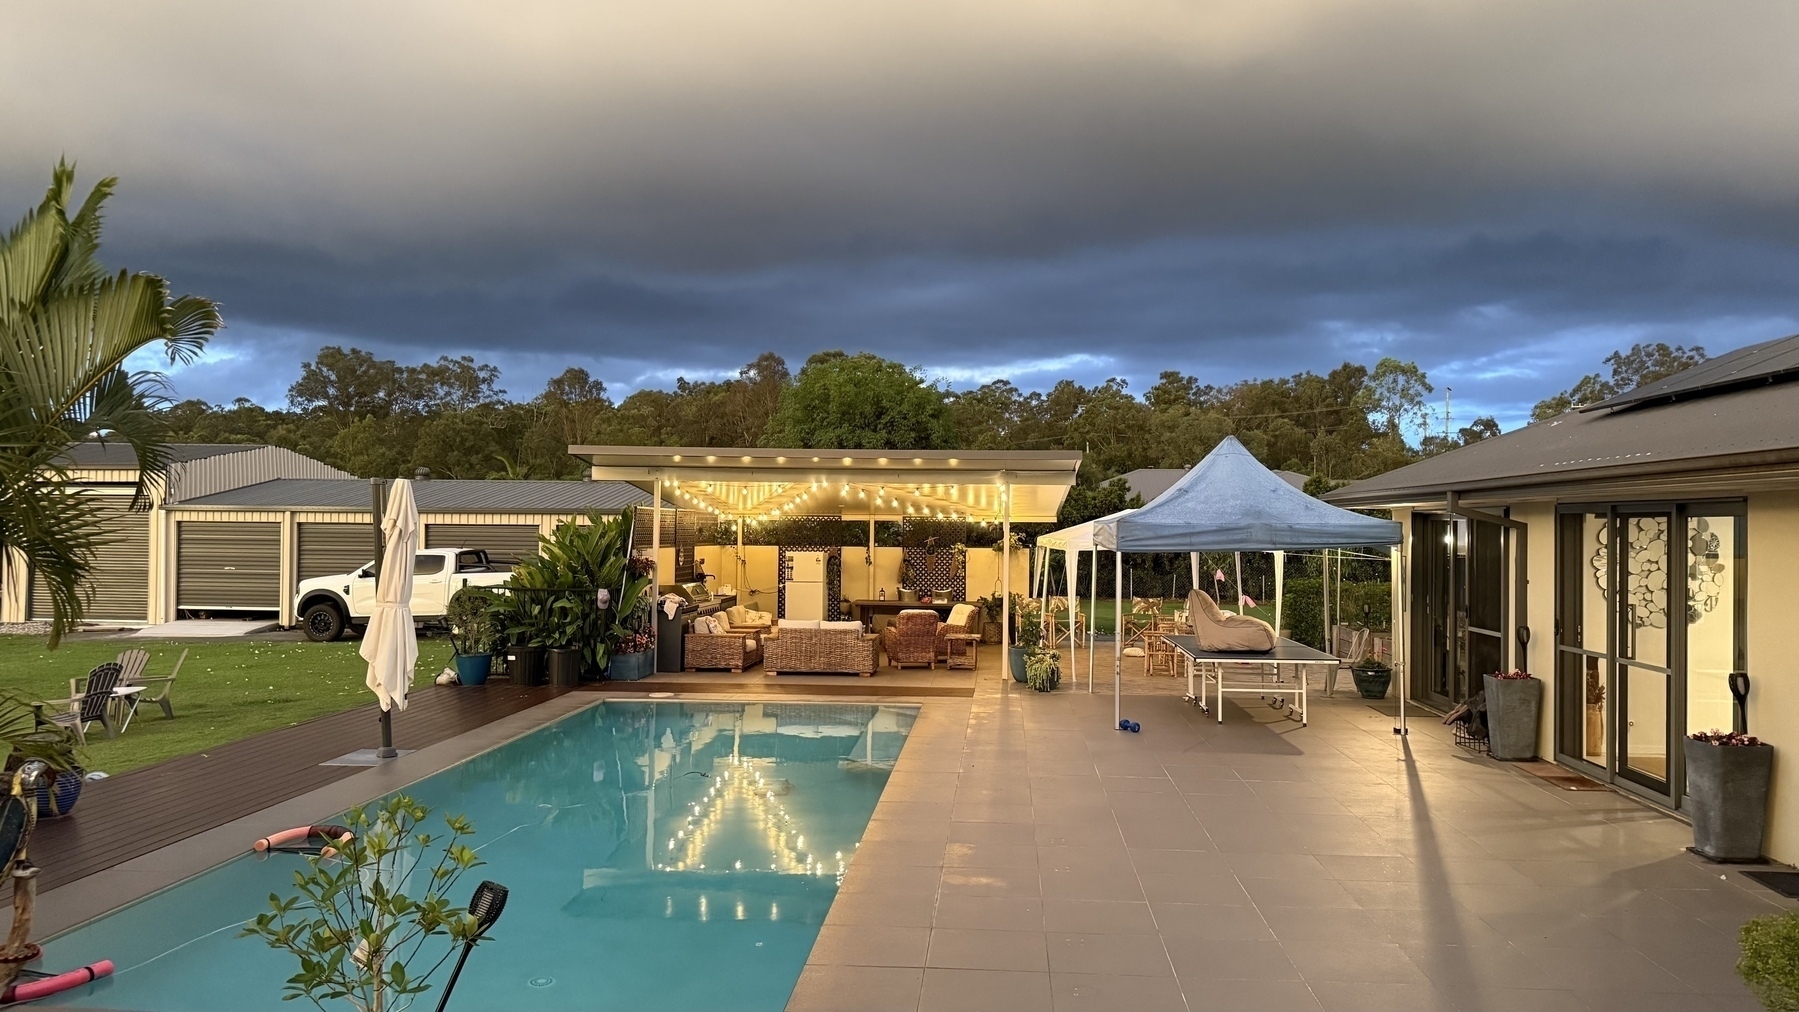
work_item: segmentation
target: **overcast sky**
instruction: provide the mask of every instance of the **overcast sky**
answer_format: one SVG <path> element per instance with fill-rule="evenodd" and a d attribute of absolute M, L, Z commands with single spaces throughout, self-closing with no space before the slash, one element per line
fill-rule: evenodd
<path fill-rule="evenodd" d="M 204 361 L 174 377 L 181 395 L 281 403 L 301 361 L 323 343 L 356 345 L 411 362 L 465 351 L 498 363 L 510 393 L 527 397 L 568 364 L 588 366 L 619 396 L 638 387 L 727 374 L 769 348 L 798 364 L 820 348 L 870 350 L 911 363 L 958 387 L 1003 376 L 1025 387 L 1123 376 L 1140 392 L 1165 368 L 1220 382 L 1401 356 L 1455 390 L 1457 420 L 1492 411 L 1509 427 L 1615 349 L 1643 339 L 1702 344 L 1714 352 L 1799 331 L 1799 4 L 1745 0 L 1725 7 L 1682 0 L 700 0 L 467 3 L 23 2 L 0 6 L 0 208 L 9 220 L 38 198 L 59 155 L 77 160 L 82 182 L 118 174 L 105 257 L 222 301 L 228 326 Z"/>

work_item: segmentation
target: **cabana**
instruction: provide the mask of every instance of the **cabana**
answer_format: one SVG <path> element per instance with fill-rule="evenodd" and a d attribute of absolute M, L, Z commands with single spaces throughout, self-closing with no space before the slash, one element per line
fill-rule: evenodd
<path fill-rule="evenodd" d="M 1115 572 L 1115 600 L 1121 613 L 1123 605 L 1123 557 L 1125 553 L 1191 552 L 1196 571 L 1200 551 L 1265 551 L 1280 554 L 1290 550 L 1317 550 L 1401 544 L 1401 524 L 1346 511 L 1303 493 L 1257 461 L 1235 437 L 1227 436 L 1214 450 L 1153 502 L 1139 509 L 1093 522 L 1092 541 L 1095 550 L 1112 550 L 1118 563 Z M 1122 637 L 1114 635 L 1114 726 L 1120 717 Z M 1404 722 L 1405 673 L 1402 668 L 1400 692 L 1401 726 Z M 1280 568 L 1277 562 L 1277 603 L 1280 596 Z M 1254 663 L 1257 655 L 1245 654 L 1242 660 Z"/>
<path fill-rule="evenodd" d="M 1044 564 L 1047 568 L 1047 553 L 1051 551 L 1063 551 L 1064 557 L 1069 605 L 1069 629 L 1074 629 L 1074 613 L 1078 605 L 1076 582 L 1079 554 L 1086 551 L 1093 554 L 1090 576 L 1090 607 L 1097 613 L 1097 566 L 1098 554 L 1094 540 L 1094 532 L 1098 524 L 1118 519 L 1135 511 L 1123 510 L 1098 519 L 1071 526 L 1039 537 L 1036 544 L 1045 554 Z M 1089 656 L 1088 675 L 1088 691 L 1092 692 L 1095 663 L 1095 622 L 1089 621 L 1087 628 L 1087 643 Z M 1073 661 L 1075 645 L 1071 632 L 1069 660 Z"/>

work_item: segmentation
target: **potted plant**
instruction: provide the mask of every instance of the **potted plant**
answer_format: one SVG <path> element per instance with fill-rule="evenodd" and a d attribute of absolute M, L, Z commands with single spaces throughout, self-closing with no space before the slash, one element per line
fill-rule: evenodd
<path fill-rule="evenodd" d="M 77 740 L 72 729 L 59 725 L 38 723 L 30 700 L 17 692 L 0 692 L 0 743 L 8 750 L 3 769 L 8 778 L 27 761 L 40 760 L 49 767 L 49 772 L 39 780 L 36 792 L 37 818 L 48 818 L 70 814 L 81 793 L 86 772 L 77 759 Z"/>
<path fill-rule="evenodd" d="M 547 628 L 547 599 L 544 595 L 525 592 L 521 589 L 508 587 L 494 594 L 489 613 L 497 641 L 508 653 L 507 673 L 514 685 L 532 686 L 544 684 L 546 652 L 544 637 Z"/>
<path fill-rule="evenodd" d="M 435 987 L 434 977 L 456 948 L 474 946 L 498 917 L 504 904 L 504 887 L 483 882 L 476 895 L 499 893 L 498 902 L 474 903 L 475 911 L 454 904 L 450 898 L 465 873 L 484 863 L 464 841 L 475 832 L 473 824 L 462 816 L 444 816 L 447 835 L 431 835 L 423 824 L 431 810 L 402 794 L 348 813 L 343 823 L 353 834 L 336 843 L 333 858 L 309 857 L 292 882 L 297 895 L 268 897 L 270 909 L 248 922 L 239 936 L 254 936 L 297 959 L 299 972 L 286 981 L 284 1000 L 303 998 L 322 1009 L 344 1006 L 362 1012 L 407 1008 L 417 996 Z"/>
<path fill-rule="evenodd" d="M 1384 699 L 1390 687 L 1393 672 L 1391 667 L 1373 656 L 1365 656 L 1356 662 L 1351 669 L 1352 678 L 1361 697 L 1367 699 Z"/>
<path fill-rule="evenodd" d="M 559 524 L 552 535 L 541 539 L 539 555 L 519 561 L 508 584 L 525 599 L 540 598 L 544 612 L 537 636 L 546 647 L 551 684 L 574 686 L 584 673 L 599 674 L 607 670 L 611 654 L 622 633 L 618 628 L 622 616 L 631 615 L 650 588 L 651 566 L 649 560 L 632 557 L 631 541 L 634 510 L 628 509 L 620 517 L 589 516 L 585 523 L 569 520 Z"/>
<path fill-rule="evenodd" d="M 1602 756 L 1605 728 L 1605 708 L 1606 688 L 1597 671 L 1590 671 L 1586 674 L 1585 693 L 1585 755 L 1590 756 Z"/>
<path fill-rule="evenodd" d="M 998 592 L 979 598 L 974 603 L 978 606 L 981 616 L 981 643 L 994 646 L 1000 642 L 1004 608 L 1004 597 Z"/>
<path fill-rule="evenodd" d="M 446 611 L 458 680 L 464 686 L 483 685 L 491 672 L 494 649 L 497 639 L 491 612 L 494 596 L 487 588 L 466 586 L 453 594 Z"/>
<path fill-rule="evenodd" d="M 1032 689 L 1041 692 L 1049 692 L 1058 688 L 1060 676 L 1060 657 L 1056 651 L 1038 648 L 1027 653 L 1024 664 L 1026 676 L 1024 680 Z"/>
<path fill-rule="evenodd" d="M 1008 651 L 1009 670 L 1016 681 L 1025 683 L 1027 654 L 1043 647 L 1043 634 L 1040 605 L 1036 600 L 1014 593 L 1011 606 L 1013 627 L 1012 641 Z"/>
<path fill-rule="evenodd" d="M 1751 862 L 1761 859 L 1774 748 L 1747 733 L 1715 731 L 1693 733 L 1684 740 L 1688 800 L 1694 836 L 1693 851 L 1711 860 L 1725 862 Z"/>
<path fill-rule="evenodd" d="M 1495 759 L 1510 761 L 1527 761 L 1536 759 L 1543 683 L 1521 669 L 1508 672 L 1497 672 L 1484 676 L 1486 710 L 1488 715 L 1490 756 Z"/>
<path fill-rule="evenodd" d="M 654 673 L 655 657 L 650 629 L 654 615 L 654 607 L 647 595 L 639 598 L 638 605 L 631 614 L 619 622 L 607 670 L 607 678 L 613 680 L 640 680 Z"/>

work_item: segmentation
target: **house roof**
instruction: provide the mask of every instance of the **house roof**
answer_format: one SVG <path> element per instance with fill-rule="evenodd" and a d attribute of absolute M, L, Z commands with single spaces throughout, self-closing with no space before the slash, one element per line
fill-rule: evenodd
<path fill-rule="evenodd" d="M 1652 493 L 1656 487 L 1681 483 L 1724 491 L 1744 489 L 1752 483 L 1799 481 L 1799 381 L 1799 371 L 1766 369 L 1743 385 L 1743 367 L 1733 376 L 1729 363 L 1684 385 L 1663 386 L 1659 395 L 1647 385 L 1652 399 L 1617 399 L 1537 423 L 1337 489 L 1324 497 L 1334 504 L 1356 507 L 1386 507 L 1440 501 L 1448 493 L 1552 499 L 1606 486 Z M 1757 363 L 1770 367 L 1799 352 L 1799 336 L 1746 349 Z"/>
<path fill-rule="evenodd" d="M 1120 475 L 1133 493 L 1140 495 L 1146 504 L 1152 501 L 1166 491 L 1188 472 L 1189 468 L 1139 468 Z M 1303 489 L 1308 479 L 1307 475 L 1287 470 L 1273 470 L 1273 472 L 1295 488 Z"/>
<path fill-rule="evenodd" d="M 420 512 L 565 513 L 616 513 L 628 506 L 650 504 L 650 494 L 623 481 L 474 480 L 432 479 L 413 482 L 415 501 Z M 299 509 L 365 511 L 370 508 L 370 483 L 362 479 L 310 479 L 280 478 L 187 500 L 175 508 Z"/>
<path fill-rule="evenodd" d="M 1799 335 L 1745 347 L 1706 361 L 1659 380 L 1581 409 L 1585 412 L 1630 408 L 1718 394 L 1738 389 L 1783 382 L 1799 376 Z"/>
<path fill-rule="evenodd" d="M 129 443 L 119 440 L 102 441 L 90 440 L 73 445 L 61 459 L 66 466 L 77 468 L 102 469 L 135 469 L 138 465 L 135 452 Z M 264 444 L 226 444 L 188 443 L 169 445 L 168 450 L 169 462 L 178 463 L 227 454 L 243 452 L 260 448 Z"/>

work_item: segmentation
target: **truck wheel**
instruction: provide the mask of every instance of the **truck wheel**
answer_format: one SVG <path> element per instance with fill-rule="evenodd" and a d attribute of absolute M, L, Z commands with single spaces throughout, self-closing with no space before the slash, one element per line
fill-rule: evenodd
<path fill-rule="evenodd" d="M 346 622 L 341 610 L 333 603 L 320 603 L 307 608 L 303 616 L 302 622 L 307 638 L 315 642 L 328 642 L 338 640 L 345 630 Z"/>

